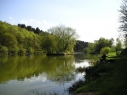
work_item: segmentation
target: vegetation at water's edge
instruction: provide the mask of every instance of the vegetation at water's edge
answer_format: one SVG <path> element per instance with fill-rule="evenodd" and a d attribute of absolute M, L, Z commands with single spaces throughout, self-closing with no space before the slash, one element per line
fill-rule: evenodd
<path fill-rule="evenodd" d="M 85 81 L 80 81 L 75 83 L 68 89 L 70 93 L 86 93 L 91 92 L 95 94 L 93 95 L 127 95 L 127 90 L 126 92 L 127 86 L 127 81 L 126 83 L 127 77 L 127 69 L 126 71 L 127 65 L 127 60 L 126 56 L 120 55 L 119 56 L 114 53 L 109 53 L 107 58 L 106 61 L 99 62 L 97 63 L 93 66 L 91 66 L 87 68 L 85 68 L 86 75 L 85 76 Z"/>
<path fill-rule="evenodd" d="M 84 53 L 85 53 L 89 54 L 87 53 L 94 54 L 98 54 L 98 53 L 102 54 L 112 52 L 117 52 L 115 51 L 119 52 L 123 50 L 123 44 L 121 40 L 119 39 L 121 38 L 117 38 L 116 40 L 116 44 L 113 43 L 115 43 L 113 38 L 109 39 L 107 39 L 102 37 L 98 40 L 95 40 L 94 43 L 88 43 L 88 46 L 83 49 Z"/>
<path fill-rule="evenodd" d="M 18 26 L 9 24 L 5 22 L 0 21 L 0 53 L 3 54 L 16 54 L 14 53 L 25 54 L 39 53 L 54 54 L 72 54 L 74 51 L 74 47 L 76 43 L 77 37 L 78 37 L 76 31 L 73 29 L 69 27 L 67 27 L 63 25 L 58 26 L 50 28 L 46 33 L 38 28 L 35 29 L 29 26 L 25 27 L 21 24 L 18 24 Z"/>

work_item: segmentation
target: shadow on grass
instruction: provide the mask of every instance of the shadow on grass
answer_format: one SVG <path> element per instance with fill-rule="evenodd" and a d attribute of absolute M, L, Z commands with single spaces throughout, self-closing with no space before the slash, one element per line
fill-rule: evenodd
<path fill-rule="evenodd" d="M 127 56 L 118 55 L 116 56 L 108 56 L 107 59 L 114 59 L 115 60 L 122 59 L 124 59 L 122 60 L 127 59 Z"/>
<path fill-rule="evenodd" d="M 93 66 L 86 68 L 85 69 L 86 74 L 85 77 L 85 81 L 81 82 L 82 81 L 78 82 L 77 82 L 70 87 L 72 91 L 74 89 L 73 93 L 76 92 L 74 93 L 85 92 L 92 92 L 96 95 L 127 95 L 127 58 L 126 56 L 122 56 L 118 55 L 120 56 L 112 56 L 107 58 L 107 60 L 113 59 L 116 61 L 112 63 L 107 63 L 107 61 L 103 62 L 99 62 L 99 63 Z M 77 87 L 76 85 L 77 83 Z M 79 86 L 80 84 L 80 88 Z"/>

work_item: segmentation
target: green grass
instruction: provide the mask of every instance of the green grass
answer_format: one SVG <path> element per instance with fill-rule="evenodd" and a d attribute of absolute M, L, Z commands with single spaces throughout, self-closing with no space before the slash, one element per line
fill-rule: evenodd
<path fill-rule="evenodd" d="M 87 81 L 85 81 L 84 85 L 80 87 L 77 88 L 77 90 L 75 90 L 75 93 L 84 92 L 94 92 L 95 94 L 96 95 L 127 95 L 127 58 L 124 56 L 117 56 L 116 53 L 110 53 L 109 52 L 107 60 L 108 59 L 113 59 L 116 61 L 113 63 L 109 63 L 111 64 L 104 62 L 100 62 L 102 63 L 96 64 L 96 65 L 89 68 L 86 73 L 86 77 Z M 100 73 L 107 73 L 103 75 L 102 75 L 95 77 Z"/>
<path fill-rule="evenodd" d="M 110 57 L 111 56 L 116 56 L 116 52 L 111 52 L 106 55 Z"/>

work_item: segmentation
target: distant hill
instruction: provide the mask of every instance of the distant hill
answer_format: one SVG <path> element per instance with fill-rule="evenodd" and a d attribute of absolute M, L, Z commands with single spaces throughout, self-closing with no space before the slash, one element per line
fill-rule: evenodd
<path fill-rule="evenodd" d="M 80 41 L 82 40 L 77 40 L 76 44 L 74 48 L 74 51 L 83 51 L 84 48 L 88 46 L 88 42 Z"/>

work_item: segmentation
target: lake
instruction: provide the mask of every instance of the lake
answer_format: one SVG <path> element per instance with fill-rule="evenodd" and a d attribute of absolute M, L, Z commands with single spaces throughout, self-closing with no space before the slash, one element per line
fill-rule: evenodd
<path fill-rule="evenodd" d="M 79 73 L 75 72 L 76 68 L 80 67 L 85 67 L 89 66 L 89 63 L 84 54 L 74 54 L 76 55 L 60 56 L 48 56 L 40 55 L 22 56 L 1 56 L 0 59 L 0 95 L 33 95 L 33 92 L 37 91 L 40 92 L 46 92 L 47 94 L 48 95 L 50 91 L 51 92 L 56 92 L 60 94 L 58 95 L 68 95 L 68 91 L 67 93 L 66 89 L 73 84 L 74 82 L 79 80 L 80 79 L 84 79 L 83 76 L 86 73 Z"/>

